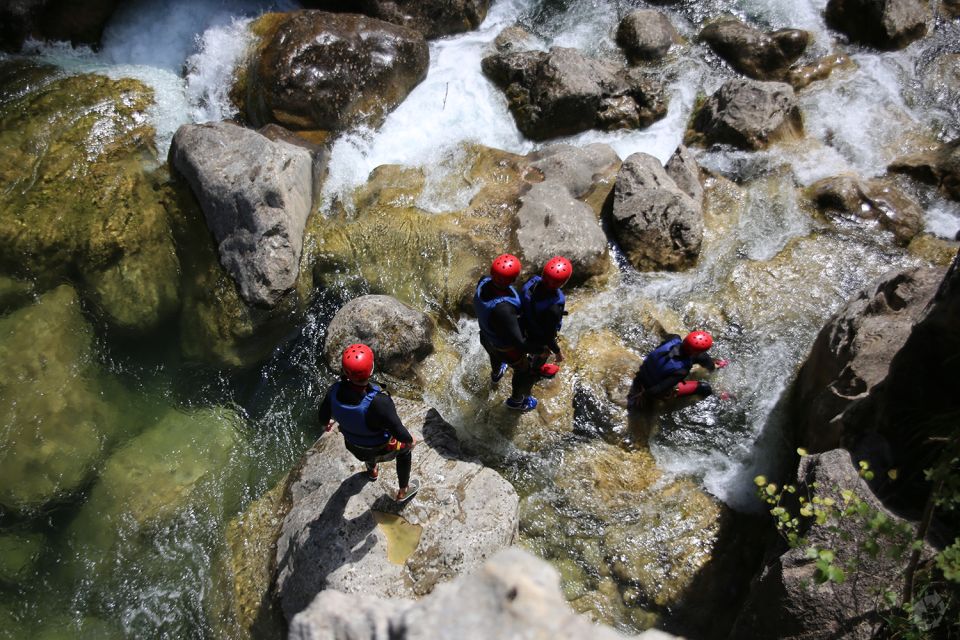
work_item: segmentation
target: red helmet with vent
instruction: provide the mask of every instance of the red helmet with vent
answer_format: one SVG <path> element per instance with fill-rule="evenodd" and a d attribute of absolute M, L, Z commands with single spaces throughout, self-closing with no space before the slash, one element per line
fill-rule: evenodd
<path fill-rule="evenodd" d="M 491 266 L 490 274 L 492 279 L 495 284 L 501 287 L 506 287 L 512 284 L 520 274 L 521 270 L 521 265 L 520 261 L 517 257 L 510 254 L 503 254 L 494 259 Z"/>
<path fill-rule="evenodd" d="M 549 288 L 556 289 L 564 286 L 572 275 L 572 265 L 569 260 L 561 256 L 555 256 L 547 262 L 544 268 L 542 276 L 542 280 Z"/>
<path fill-rule="evenodd" d="M 370 378 L 374 369 L 374 355 L 372 350 L 367 346 L 363 344 L 351 344 L 343 351 L 342 358 L 342 367 L 343 375 L 351 382 L 358 384 L 363 384 Z"/>
<path fill-rule="evenodd" d="M 707 351 L 712 346 L 713 342 L 712 336 L 707 331 L 693 331 L 686 336 L 683 341 L 683 345 L 690 353 L 699 353 Z"/>

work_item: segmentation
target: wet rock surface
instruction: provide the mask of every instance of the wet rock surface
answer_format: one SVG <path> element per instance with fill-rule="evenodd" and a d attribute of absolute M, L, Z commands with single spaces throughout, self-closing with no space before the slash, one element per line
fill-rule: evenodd
<path fill-rule="evenodd" d="M 342 352 L 349 344 L 362 343 L 373 349 L 377 370 L 397 376 L 404 376 L 413 373 L 414 366 L 433 350 L 434 322 L 428 315 L 416 310 L 389 296 L 377 295 L 366 295 L 351 300 L 338 311 L 328 326 L 324 353 L 329 367 L 335 371 L 339 371 Z"/>
<path fill-rule="evenodd" d="M 505 92 L 517 126 L 525 136 L 537 140 L 577 133 L 591 129 L 610 130 L 643 128 L 664 117 L 667 109 L 663 87 L 639 69 L 622 69 L 613 64 L 588 58 L 575 49 L 556 47 L 547 52 L 498 53 L 484 58 L 481 65 L 484 73 Z"/>
<path fill-rule="evenodd" d="M 926 183 L 937 186 L 945 195 L 960 202 L 960 138 L 942 145 L 933 151 L 913 155 L 897 159 L 888 167 L 891 172 L 907 174 Z"/>
<path fill-rule="evenodd" d="M 919 204 L 900 190 L 889 180 L 881 179 L 863 180 L 856 176 L 843 175 L 823 179 L 810 186 L 809 191 L 814 204 L 822 211 L 843 216 L 877 221 L 882 227 L 892 232 L 900 245 L 907 245 L 923 228 L 923 211 Z"/>
<path fill-rule="evenodd" d="M 480 566 L 484 560 L 515 540 L 518 518 L 518 499 L 513 487 L 495 472 L 476 463 L 462 451 L 453 429 L 433 409 L 415 402 L 396 399 L 398 414 L 419 443 L 413 451 L 412 477 L 421 479 L 422 487 L 413 501 L 397 506 L 392 497 L 396 489 L 395 464 L 383 463 L 378 482 L 371 482 L 358 472 L 364 467 L 344 448 L 342 436 L 334 432 L 321 438 L 307 454 L 288 486 L 293 505 L 285 520 L 277 547 L 277 571 L 275 589 L 288 622 L 311 603 L 315 595 L 327 589 L 360 594 L 366 598 L 411 598 L 426 595 L 439 584 Z M 388 538 L 375 519 L 375 512 L 399 515 L 407 524 L 422 528 L 416 547 L 402 563 L 396 565 L 388 559 Z"/>
<path fill-rule="evenodd" d="M 784 80 L 792 64 L 797 61 L 806 49 L 811 37 L 809 32 L 796 29 L 783 29 L 767 33 L 761 31 L 735 18 L 727 18 L 710 23 L 700 33 L 699 38 L 708 43 L 713 50 L 731 65 L 734 69 L 747 76 L 759 80 Z"/>
<path fill-rule="evenodd" d="M 797 444 L 813 452 L 822 452 L 839 446 L 844 437 L 841 415 L 854 401 L 864 397 L 888 375 L 891 358 L 904 344 L 915 323 L 920 319 L 942 280 L 944 271 L 938 268 L 913 268 L 890 275 L 861 292 L 830 319 L 817 337 L 798 375 L 792 398 L 793 414 L 795 418 Z"/>
<path fill-rule="evenodd" d="M 748 150 L 760 150 L 777 141 L 802 136 L 802 122 L 795 93 L 791 86 L 784 83 L 734 79 L 726 82 L 720 89 L 707 99 L 695 116 L 687 137 L 686 143 L 725 144 Z"/>
<path fill-rule="evenodd" d="M 476 29 L 483 21 L 486 16 L 490 0 L 309 0 L 303 5 L 313 8 L 329 11 L 353 13 L 359 13 L 418 31 L 429 39 Z"/>
<path fill-rule="evenodd" d="M 442 636 L 469 640 L 491 638 L 547 637 L 559 640 L 613 640 L 631 638 L 650 640 L 667 640 L 673 636 L 657 631 L 649 631 L 636 636 L 627 636 L 609 628 L 595 625 L 571 611 L 560 589 L 560 575 L 545 562 L 518 548 L 510 548 L 495 555 L 481 567 L 449 584 L 439 586 L 433 593 L 417 602 L 406 600 L 386 600 L 362 594 L 349 595 L 332 590 L 321 593 L 308 608 L 296 616 L 291 624 L 290 639 L 301 640 L 324 637 L 333 640 L 359 640 L 380 638 L 387 628 L 392 637 L 401 640 L 436 638 L 440 628 Z"/>
<path fill-rule="evenodd" d="M 625 160 L 617 176 L 610 218 L 614 235 L 633 265 L 640 270 L 670 269 L 675 270 L 685 268 L 697 260 L 703 235 L 703 223 L 701 206 L 677 187 L 655 157 L 638 152 Z"/>
<path fill-rule="evenodd" d="M 634 63 L 646 60 L 657 60 L 666 55 L 672 45 L 681 38 L 667 16 L 656 10 L 637 10 L 627 15 L 619 24 L 616 35 L 617 44 L 623 49 L 629 60 Z"/>
<path fill-rule="evenodd" d="M 261 36 L 261 45 L 251 58 L 241 90 L 246 118 L 257 127 L 273 122 L 295 131 L 308 130 L 341 131 L 357 124 L 376 126 L 426 77 L 429 55 L 427 44 L 419 32 L 362 15 L 333 13 L 318 11 L 300 11 L 287 14 L 267 14 L 254 25 L 254 31 Z"/>
<path fill-rule="evenodd" d="M 902 49 L 927 33 L 927 22 L 930 18 L 929 3 L 918 0 L 829 0 L 824 15 L 827 25 L 845 34 L 853 41 L 869 45 L 884 50 Z"/>
<path fill-rule="evenodd" d="M 237 285 L 244 300 L 251 306 L 274 307 L 282 296 L 294 287 L 297 279 L 305 224 L 312 207 L 312 158 L 306 150 L 283 142 L 273 142 L 259 133 L 225 122 L 200 125 L 183 125 L 174 136 L 170 151 L 170 163 L 190 184 L 216 241 L 220 261 Z"/>

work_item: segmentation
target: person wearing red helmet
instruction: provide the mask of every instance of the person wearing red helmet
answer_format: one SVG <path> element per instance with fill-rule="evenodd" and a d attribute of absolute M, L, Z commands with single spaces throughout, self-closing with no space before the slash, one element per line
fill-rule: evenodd
<path fill-rule="evenodd" d="M 696 394 L 702 397 L 710 396 L 713 391 L 711 385 L 704 381 L 689 381 L 685 380 L 694 364 L 700 365 L 710 371 L 724 367 L 729 363 L 725 360 L 715 360 L 707 354 L 713 343 L 712 335 L 705 331 L 693 331 L 683 338 L 675 334 L 670 335 L 646 356 L 632 383 L 629 398 L 629 407 L 636 409 L 646 406 L 654 399 L 669 397 L 682 397 Z"/>
<path fill-rule="evenodd" d="M 549 353 L 554 353 L 557 363 L 562 363 L 564 358 L 557 340 L 557 335 L 562 325 L 562 319 L 565 314 L 565 296 L 561 288 L 565 285 L 572 275 L 572 264 L 565 257 L 555 256 L 547 262 L 541 275 L 534 275 L 525 283 L 521 290 L 521 324 L 528 341 L 535 344 L 537 348 L 533 363 L 534 368 L 544 377 L 554 377 L 559 369 L 558 364 L 545 363 Z"/>
<path fill-rule="evenodd" d="M 536 407 L 538 401 L 530 395 L 532 387 L 538 376 L 531 368 L 529 355 L 535 347 L 526 338 L 520 326 L 521 299 L 512 285 L 521 272 L 521 260 L 510 254 L 503 254 L 494 259 L 491 265 L 490 275 L 483 278 L 478 282 L 473 302 L 480 329 L 480 342 L 489 356 L 491 367 L 491 382 L 496 385 L 503 376 L 508 366 L 513 369 L 511 396 L 505 402 L 509 408 L 528 412 Z"/>
<path fill-rule="evenodd" d="M 336 421 L 344 438 L 346 448 L 358 459 L 366 464 L 366 476 L 371 480 L 376 480 L 379 474 L 378 463 L 396 460 L 399 489 L 396 498 L 398 502 L 408 501 L 419 489 L 419 481 L 415 479 L 411 483 L 412 452 L 415 441 L 398 416 L 394 402 L 383 389 L 370 381 L 374 368 L 374 355 L 369 346 L 360 343 L 348 345 L 341 355 L 342 380 L 333 384 L 329 389 L 319 409 L 319 421 L 329 433 Z"/>

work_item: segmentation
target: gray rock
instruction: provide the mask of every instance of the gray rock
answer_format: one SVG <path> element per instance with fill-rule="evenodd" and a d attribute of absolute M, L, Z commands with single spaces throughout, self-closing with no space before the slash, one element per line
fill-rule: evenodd
<path fill-rule="evenodd" d="M 434 38 L 475 29 L 480 25 L 486 16 L 490 0 L 307 0 L 303 4 L 308 7 L 336 12 L 359 13 L 421 32 L 427 38 Z"/>
<path fill-rule="evenodd" d="M 673 636 L 654 630 L 635 636 L 626 636 L 610 628 L 596 625 L 571 611 L 560 589 L 559 575 L 551 566 L 519 548 L 510 548 L 496 554 L 478 570 L 439 587 L 430 595 L 420 601 L 375 599 L 366 594 L 349 595 L 331 590 L 319 594 L 308 608 L 294 618 L 290 628 L 289 640 L 471 640 L 537 638 L 549 638 L 553 640 L 624 640 L 629 637 L 647 640 L 667 640 Z"/>
<path fill-rule="evenodd" d="M 791 65 L 802 55 L 810 41 L 810 33 L 796 29 L 783 29 L 767 33 L 761 31 L 734 18 L 723 18 L 707 25 L 701 32 L 699 37 L 736 70 L 749 77 L 760 80 L 784 80 Z"/>
<path fill-rule="evenodd" d="M 930 18 L 929 3 L 924 0 L 829 0 L 824 14 L 828 26 L 845 34 L 853 41 L 873 46 L 885 50 L 901 49 L 925 35 L 927 31 L 927 22 Z"/>
<path fill-rule="evenodd" d="M 258 127 L 273 122 L 292 130 L 320 130 L 337 132 L 358 124 L 377 126 L 426 76 L 429 60 L 428 46 L 420 32 L 361 15 L 299 10 L 289 14 L 264 36 L 265 45 L 249 62 L 245 86 L 244 109 L 249 121 Z"/>
<path fill-rule="evenodd" d="M 688 148 L 683 145 L 679 145 L 665 166 L 666 173 L 674 182 L 678 188 L 689 196 L 697 204 L 698 209 L 702 210 L 703 196 L 704 191 L 701 179 L 701 170 L 699 165 Z"/>
<path fill-rule="evenodd" d="M 186 178 L 202 208 L 207 223 L 217 243 L 220 262 L 236 283 L 243 299 L 250 305 L 272 307 L 294 285 L 298 274 L 305 224 L 312 207 L 312 158 L 307 150 L 282 142 L 273 142 L 256 132 L 225 122 L 196 125 L 182 125 L 174 136 L 170 151 L 170 165 Z"/>
<path fill-rule="evenodd" d="M 892 357 L 902 347 L 915 323 L 923 314 L 943 276 L 943 269 L 926 267 L 910 269 L 885 276 L 881 281 L 860 292 L 828 321 L 817 337 L 798 375 L 791 399 L 798 444 L 813 452 L 825 451 L 839 446 L 843 437 L 841 414 L 857 399 L 865 397 L 875 386 L 886 378 Z"/>
<path fill-rule="evenodd" d="M 703 235 L 702 213 L 697 202 L 678 188 L 654 156 L 637 152 L 626 159 L 618 173 L 610 215 L 611 229 L 632 264 L 638 269 L 645 270 L 664 269 L 673 270 L 685 268 L 697 260 Z"/>
<path fill-rule="evenodd" d="M 532 34 L 519 25 L 513 25 L 503 29 L 497 36 L 494 41 L 494 50 L 501 53 L 509 53 L 529 50 L 537 47 L 539 43 L 537 38 Z"/>
<path fill-rule="evenodd" d="M 906 245 L 923 229 L 923 209 L 916 202 L 886 179 L 860 180 L 857 176 L 842 175 L 819 180 L 810 187 L 811 199 L 821 211 L 840 214 L 844 216 L 878 221 L 881 226 L 894 234 L 899 244 Z"/>
<path fill-rule="evenodd" d="M 616 40 L 631 62 L 660 59 L 666 54 L 674 43 L 679 41 L 679 35 L 667 16 L 656 10 L 637 10 L 627 15 L 619 24 L 616 36 Z"/>
<path fill-rule="evenodd" d="M 598 187 L 598 180 L 619 166 L 620 159 L 610 145 L 595 143 L 582 148 L 564 144 L 550 145 L 532 153 L 528 157 L 531 166 L 543 175 L 544 180 L 559 183 L 575 198 L 582 199 Z"/>
<path fill-rule="evenodd" d="M 665 116 L 667 109 L 664 87 L 637 69 L 624 69 L 616 65 L 587 58 L 575 49 L 556 47 L 547 52 L 535 51 L 494 54 L 483 59 L 481 66 L 485 74 L 505 92 L 512 113 L 519 129 L 529 138 L 539 140 L 595 129 L 607 130 L 643 128 Z"/>
<path fill-rule="evenodd" d="M 376 368 L 392 375 L 401 376 L 409 373 L 415 365 L 433 351 L 433 322 L 429 316 L 406 305 L 393 297 L 382 295 L 366 295 L 351 300 L 338 311 L 328 327 L 324 352 L 327 361 L 332 369 L 339 372 L 341 356 L 344 348 L 353 343 L 365 343 L 374 351 Z"/>
<path fill-rule="evenodd" d="M 728 81 L 708 99 L 695 116 L 692 128 L 694 135 L 688 135 L 691 141 L 709 144 L 728 144 L 742 149 L 755 150 L 763 148 L 776 141 L 802 136 L 802 122 L 794 90 L 789 84 L 741 79 L 734 79 Z"/>
<path fill-rule="evenodd" d="M 277 547 L 276 593 L 288 622 L 311 603 L 317 594 L 327 589 L 360 594 L 366 602 L 378 598 L 415 598 L 431 592 L 437 584 L 477 568 L 500 548 L 512 544 L 517 534 L 520 506 L 516 492 L 501 476 L 467 457 L 461 450 L 454 431 L 433 409 L 415 402 L 396 399 L 398 414 L 419 443 L 413 451 L 413 476 L 423 482 L 418 496 L 401 508 L 391 499 L 396 487 L 395 464 L 382 464 L 379 482 L 371 483 L 357 472 L 363 467 L 345 448 L 342 437 L 334 433 L 322 437 L 304 457 L 289 486 L 292 507 L 283 524 Z M 399 514 L 408 524 L 422 528 L 417 546 L 401 565 L 388 561 L 388 544 L 383 528 L 376 524 L 374 513 Z"/>
<path fill-rule="evenodd" d="M 806 534 L 810 546 L 834 551 L 836 565 L 855 560 L 859 564 L 856 574 L 840 584 L 833 582 L 818 584 L 814 581 L 815 563 L 806 556 L 807 546 L 788 550 L 768 563 L 754 582 L 730 638 L 748 637 L 760 639 L 821 640 L 840 637 L 865 640 L 875 637 L 877 621 L 872 612 L 879 591 L 890 588 L 899 589 L 908 554 L 892 560 L 885 552 L 873 557 L 859 550 L 859 544 L 876 534 L 867 528 L 865 522 L 855 517 L 845 517 L 838 533 L 825 526 L 813 526 Z M 826 453 L 802 458 L 798 472 L 799 483 L 806 488 L 817 482 L 817 488 L 810 490 L 823 497 L 830 497 L 842 505 L 841 490 L 848 490 L 892 521 L 904 521 L 884 508 L 858 473 L 849 453 L 843 450 L 833 450 Z"/>
<path fill-rule="evenodd" d="M 889 166 L 889 171 L 907 174 L 923 182 L 937 186 L 947 196 L 954 200 L 960 201 L 960 138 L 942 145 L 932 151 L 899 158 Z"/>

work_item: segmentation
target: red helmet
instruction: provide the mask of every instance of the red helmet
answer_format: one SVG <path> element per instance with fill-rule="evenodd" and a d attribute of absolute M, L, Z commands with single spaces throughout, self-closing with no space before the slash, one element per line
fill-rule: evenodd
<path fill-rule="evenodd" d="M 706 352 L 712 346 L 713 342 L 712 336 L 707 331 L 693 331 L 686 336 L 683 341 L 683 345 L 689 352 L 696 353 Z"/>
<path fill-rule="evenodd" d="M 374 355 L 372 350 L 367 346 L 363 344 L 351 344 L 343 351 L 342 358 L 342 370 L 345 377 L 351 382 L 358 384 L 362 384 L 366 382 L 372 374 L 374 367 Z"/>
<path fill-rule="evenodd" d="M 561 256 L 555 256 L 547 262 L 544 268 L 542 276 L 542 280 L 549 288 L 556 289 L 564 286 L 572 275 L 572 265 L 569 260 Z"/>
<path fill-rule="evenodd" d="M 503 254 L 495 258 L 492 263 L 490 272 L 492 279 L 497 286 L 506 287 L 513 283 L 519 275 L 521 271 L 521 264 L 518 258 L 510 254 Z"/>

